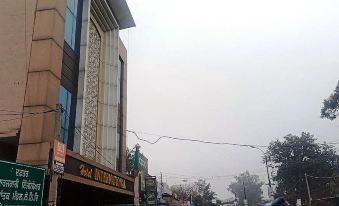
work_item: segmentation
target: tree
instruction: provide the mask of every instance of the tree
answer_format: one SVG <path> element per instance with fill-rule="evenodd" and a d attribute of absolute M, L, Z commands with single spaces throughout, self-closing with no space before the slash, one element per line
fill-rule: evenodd
<path fill-rule="evenodd" d="M 179 200 L 183 200 L 188 201 L 190 199 L 190 195 L 194 192 L 194 188 L 192 184 L 178 184 L 180 185 L 175 185 L 171 186 L 171 190 L 174 196 L 175 195 Z"/>
<path fill-rule="evenodd" d="M 172 185 L 171 189 L 174 195 L 176 195 L 179 200 L 190 201 L 192 197 L 194 205 L 201 206 L 213 206 L 212 200 L 215 196 L 215 191 L 214 193 L 211 189 L 211 185 L 204 180 L 199 179 L 198 181 L 193 183 L 194 184 L 188 184 Z"/>
<path fill-rule="evenodd" d="M 333 120 L 338 116 L 339 112 L 339 81 L 338 84 L 334 92 L 328 98 L 323 101 L 323 106 L 321 110 L 321 118 L 326 118 L 332 120 Z"/>
<path fill-rule="evenodd" d="M 201 179 L 200 179 L 196 182 L 195 183 L 195 187 L 197 188 L 197 192 L 195 196 L 193 196 L 193 201 L 195 205 L 200 205 L 204 206 L 213 205 L 212 203 L 212 199 L 214 199 L 215 193 L 211 189 L 210 183 L 206 183 L 206 181 Z"/>
<path fill-rule="evenodd" d="M 277 193 L 285 193 L 290 203 L 295 204 L 297 198 L 308 199 L 307 194 L 305 178 L 305 173 L 314 176 L 327 177 L 334 174 L 337 157 L 336 153 L 333 147 L 326 144 L 322 144 L 316 143 L 316 138 L 309 133 L 304 132 L 299 136 L 290 134 L 285 136 L 282 141 L 278 140 L 271 142 L 269 146 L 266 155 L 269 157 L 271 165 L 277 169 L 276 177 L 275 175 L 274 179 L 277 183 Z M 322 189 L 328 181 L 327 179 L 317 179 L 317 181 L 310 182 L 310 186 L 312 191 L 312 195 L 321 197 L 326 194 L 321 194 L 326 190 Z"/>
<path fill-rule="evenodd" d="M 233 193 L 235 197 L 239 199 L 239 203 L 240 205 L 244 205 L 244 189 L 245 187 L 246 196 L 248 201 L 248 205 L 254 205 L 261 202 L 263 191 L 262 193 L 261 187 L 262 187 L 264 183 L 259 180 L 259 176 L 257 175 L 252 175 L 247 171 L 243 173 L 242 172 L 239 176 L 235 176 L 235 182 L 233 182 L 229 185 L 228 190 Z"/>

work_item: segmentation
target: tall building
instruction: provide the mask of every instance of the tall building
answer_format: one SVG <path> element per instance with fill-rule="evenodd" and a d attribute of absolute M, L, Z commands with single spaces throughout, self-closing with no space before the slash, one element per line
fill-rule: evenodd
<path fill-rule="evenodd" d="M 119 30 L 135 27 L 133 18 L 125 0 L 0 0 L 0 7 L 0 160 L 8 161 L 38 166 L 46 169 L 44 204 L 55 205 L 111 205 L 132 203 L 134 194 L 134 179 L 126 175 L 126 97 L 127 51 L 119 37 Z M 53 175 L 51 154 L 53 151 L 54 139 L 67 144 L 67 151 L 64 175 Z"/>

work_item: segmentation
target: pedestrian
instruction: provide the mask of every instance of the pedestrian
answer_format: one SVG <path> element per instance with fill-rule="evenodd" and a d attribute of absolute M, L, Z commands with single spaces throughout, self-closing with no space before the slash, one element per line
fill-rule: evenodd
<path fill-rule="evenodd" d="M 276 198 L 272 201 L 271 206 L 290 206 L 290 205 L 285 199 L 283 196 L 281 196 Z"/>

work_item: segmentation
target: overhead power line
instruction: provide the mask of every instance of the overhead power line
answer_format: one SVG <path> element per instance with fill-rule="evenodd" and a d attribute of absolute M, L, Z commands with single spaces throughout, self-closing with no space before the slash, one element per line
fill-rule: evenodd
<path fill-rule="evenodd" d="M 171 175 L 171 173 L 165 173 L 167 172 L 163 173 L 164 176 L 169 179 L 183 179 L 187 180 L 202 179 L 208 180 L 215 179 L 223 179 L 232 178 L 239 175 L 240 174 L 232 174 L 218 175 L 204 176 L 186 175 Z M 266 171 L 255 172 L 254 174 L 266 174 Z"/>
<path fill-rule="evenodd" d="M 140 137 L 137 132 L 130 130 L 125 130 L 128 132 L 133 134 L 140 140 L 150 144 L 154 144 L 158 143 L 161 139 L 167 139 L 174 140 L 185 141 L 196 142 L 205 144 L 222 145 L 238 146 L 243 147 L 266 147 L 268 146 L 260 145 L 242 144 L 237 143 L 223 142 L 215 142 L 202 140 L 196 139 L 187 138 L 183 138 L 168 136 L 164 135 L 159 137 L 154 141 L 151 141 Z"/>
<path fill-rule="evenodd" d="M 139 140 L 145 142 L 149 144 L 155 144 L 159 142 L 160 142 L 161 139 L 166 139 L 184 141 L 196 142 L 200 143 L 218 145 L 227 145 L 231 146 L 248 147 L 255 149 L 258 149 L 265 153 L 261 148 L 266 148 L 270 147 L 267 145 L 263 145 L 245 144 L 236 143 L 226 142 L 215 142 L 202 140 L 190 138 L 184 138 L 176 137 L 165 135 L 161 135 L 152 133 L 148 133 L 139 131 L 131 130 L 125 130 L 128 132 L 133 134 Z M 140 133 L 146 134 L 150 135 L 157 136 L 159 137 L 154 141 L 151 141 L 147 139 L 140 137 L 141 136 L 137 134 Z M 339 144 L 339 140 L 338 142 L 320 143 L 318 144 L 321 145 L 335 145 Z M 291 147 L 286 145 L 286 146 L 283 147 Z"/>

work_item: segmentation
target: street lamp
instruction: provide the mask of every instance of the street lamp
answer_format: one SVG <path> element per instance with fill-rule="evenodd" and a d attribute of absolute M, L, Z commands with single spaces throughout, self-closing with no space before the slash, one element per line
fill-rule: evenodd
<path fill-rule="evenodd" d="M 267 157 L 265 153 L 261 148 L 251 145 L 249 145 L 250 148 L 257 149 L 263 153 L 265 158 L 265 162 L 267 174 L 269 186 L 271 189 L 272 184 L 271 186 L 271 182 L 269 174 L 268 165 L 267 161 Z"/>

